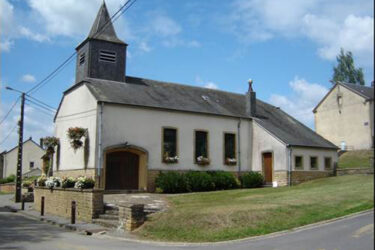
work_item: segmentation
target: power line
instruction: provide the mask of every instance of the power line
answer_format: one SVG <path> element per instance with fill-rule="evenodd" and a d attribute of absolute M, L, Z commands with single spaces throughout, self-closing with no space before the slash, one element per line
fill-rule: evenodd
<path fill-rule="evenodd" d="M 11 112 L 14 108 L 18 101 L 19 101 L 20 97 L 18 97 L 14 103 L 13 103 L 11 107 L 7 113 L 3 118 L 0 123 L 0 125 L 5 121 Z"/>
<path fill-rule="evenodd" d="M 46 112 L 46 111 L 36 106 L 30 105 L 30 103 L 27 103 L 25 104 L 33 108 L 34 108 L 39 112 L 43 114 L 48 115 L 50 117 L 54 117 L 54 114 Z"/>
<path fill-rule="evenodd" d="M 73 53 L 61 64 L 46 77 L 25 93 L 28 94 L 34 93 L 44 86 L 51 80 L 63 69 L 68 65 L 77 53 L 76 51 Z M 136 0 L 129 0 L 124 4 L 123 4 L 115 14 L 111 16 L 111 17 L 103 26 L 98 32 L 94 34 L 94 37 L 100 34 L 104 31 L 106 26 L 111 22 L 115 22 L 118 18 L 120 16 L 136 2 Z M 115 16 L 119 13 L 121 14 L 115 18 Z M 130 3 L 130 4 L 126 9 L 125 7 Z"/>
<path fill-rule="evenodd" d="M 42 105 L 27 98 L 26 99 L 27 101 L 34 104 L 34 105 L 39 106 L 39 107 L 44 109 L 49 112 L 55 113 L 56 111 L 57 110 L 53 110 L 50 108 L 46 107 Z"/>
<path fill-rule="evenodd" d="M 54 111 L 56 111 L 56 108 L 53 107 L 41 101 L 40 100 L 29 95 L 26 96 L 29 97 L 43 105 L 44 105 Z"/>
<path fill-rule="evenodd" d="M 36 106 L 37 108 L 38 106 L 38 109 L 42 110 L 47 113 L 48 111 L 49 113 L 47 114 L 54 115 L 54 112 L 40 105 L 39 104 L 28 99 L 26 99 L 28 102 Z"/>
<path fill-rule="evenodd" d="M 17 123 L 11 130 L 8 134 L 0 143 L 1 146 L 8 138 L 13 132 L 14 130 L 18 125 Z"/>

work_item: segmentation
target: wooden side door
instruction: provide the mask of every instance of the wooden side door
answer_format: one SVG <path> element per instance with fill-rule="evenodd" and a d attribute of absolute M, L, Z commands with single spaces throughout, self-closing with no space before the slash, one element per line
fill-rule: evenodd
<path fill-rule="evenodd" d="M 272 153 L 263 153 L 263 166 L 265 182 L 268 184 L 268 183 L 272 183 L 273 179 L 272 180 L 273 170 L 273 158 Z"/>

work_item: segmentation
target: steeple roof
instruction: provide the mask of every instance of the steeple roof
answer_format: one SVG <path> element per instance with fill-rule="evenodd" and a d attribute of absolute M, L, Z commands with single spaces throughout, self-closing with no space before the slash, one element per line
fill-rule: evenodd
<path fill-rule="evenodd" d="M 124 42 L 120 40 L 117 36 L 111 20 L 109 19 L 111 18 L 107 9 L 105 2 L 103 0 L 103 3 L 100 8 L 99 10 L 96 18 L 89 33 L 88 38 L 102 40 L 116 43 L 125 44 Z"/>

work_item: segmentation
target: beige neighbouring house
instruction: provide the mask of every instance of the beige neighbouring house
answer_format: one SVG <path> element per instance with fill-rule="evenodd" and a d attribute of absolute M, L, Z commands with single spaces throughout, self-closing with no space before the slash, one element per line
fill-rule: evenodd
<path fill-rule="evenodd" d="M 33 141 L 31 137 L 28 140 L 24 141 L 23 145 L 22 168 L 22 175 L 27 177 L 32 176 L 40 176 L 43 162 L 41 158 L 45 153 L 45 151 L 40 145 Z M 17 168 L 18 145 L 10 150 L 3 153 L 3 178 L 7 177 L 10 175 L 16 175 Z"/>
<path fill-rule="evenodd" d="M 257 99 L 251 84 L 246 95 L 128 76 L 125 72 L 127 44 L 118 39 L 111 22 L 101 30 L 104 25 L 110 18 L 104 2 L 88 37 L 77 47 L 76 76 L 76 83 L 65 91 L 55 117 L 55 135 L 61 142 L 53 163 L 55 176 L 91 176 L 97 180 L 96 185 L 108 191 L 129 189 L 154 191 L 156 177 L 160 171 L 228 171 L 238 175 L 251 171 L 262 172 L 267 183 L 281 186 L 331 174 L 334 164 L 337 160 L 337 147 L 280 109 Z M 72 148 L 67 134 L 68 128 L 80 127 L 87 130 L 82 147 L 76 150 Z"/>
<path fill-rule="evenodd" d="M 315 119 L 315 128 L 316 132 L 328 140 L 332 142 L 342 150 L 351 150 L 370 149 L 374 147 L 374 86 L 371 87 L 339 82 L 335 84 L 325 96 L 313 110 Z"/>

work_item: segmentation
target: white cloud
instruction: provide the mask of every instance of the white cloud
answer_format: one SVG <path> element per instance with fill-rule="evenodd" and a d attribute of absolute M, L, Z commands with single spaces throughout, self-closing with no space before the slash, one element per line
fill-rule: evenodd
<path fill-rule="evenodd" d="M 5 41 L 0 41 L 0 52 L 9 52 L 14 43 L 13 41 L 7 40 L 3 40 Z"/>
<path fill-rule="evenodd" d="M 316 83 L 309 83 L 304 79 L 296 76 L 289 84 L 292 90 L 292 94 L 289 98 L 285 96 L 276 94 L 272 94 L 269 100 L 270 103 L 281 108 L 294 117 L 308 126 L 313 128 L 314 118 L 312 111 L 314 107 L 315 107 L 328 91 L 326 87 Z"/>
<path fill-rule="evenodd" d="M 180 25 L 171 18 L 165 15 L 161 14 L 156 14 L 153 19 L 152 23 L 151 23 L 153 31 L 157 34 L 163 36 L 171 36 L 176 35 L 181 32 L 182 29 L 181 29 Z"/>
<path fill-rule="evenodd" d="M 196 79 L 195 80 L 197 84 L 205 88 L 214 89 L 219 89 L 219 86 L 215 83 L 211 81 L 205 81 L 200 78 L 200 76 L 196 76 Z"/>
<path fill-rule="evenodd" d="M 19 30 L 20 35 L 31 40 L 33 40 L 39 42 L 49 41 L 50 39 L 45 35 L 44 35 L 37 33 L 32 32 L 31 30 L 25 27 L 21 26 L 20 25 Z"/>
<path fill-rule="evenodd" d="M 316 0 L 290 0 L 286 1 L 270 0 L 238 0 L 233 3 L 232 11 L 230 15 L 225 17 L 225 22 L 229 31 L 234 33 L 241 42 L 248 43 L 267 40 L 277 36 L 290 38 L 297 37 L 307 37 L 319 45 L 318 53 L 323 59 L 334 60 L 341 47 L 352 52 L 359 60 L 361 64 L 373 65 L 373 49 L 374 33 L 373 29 L 374 21 L 372 10 L 373 10 L 373 2 L 364 0 L 353 1 L 345 0 L 334 0 L 330 1 Z"/>
<path fill-rule="evenodd" d="M 146 43 L 148 42 L 143 41 L 141 43 L 140 41 L 139 48 L 140 50 L 144 52 L 149 52 L 153 49 Z"/>
<path fill-rule="evenodd" d="M 32 75 L 30 74 L 26 74 L 21 77 L 21 81 L 27 83 L 32 83 L 36 82 L 36 78 Z"/>

